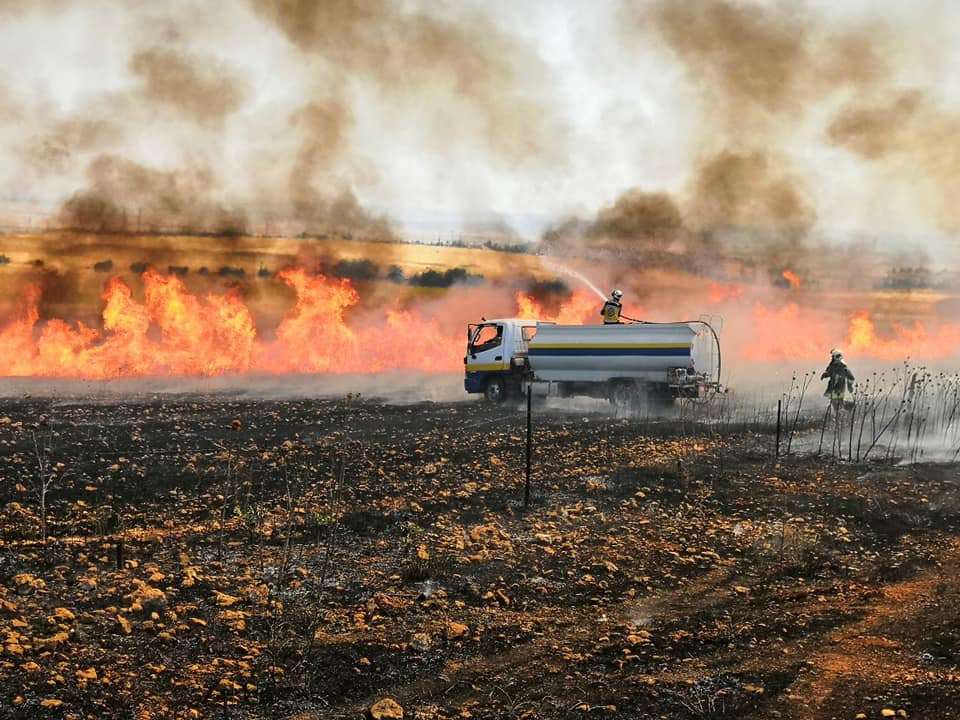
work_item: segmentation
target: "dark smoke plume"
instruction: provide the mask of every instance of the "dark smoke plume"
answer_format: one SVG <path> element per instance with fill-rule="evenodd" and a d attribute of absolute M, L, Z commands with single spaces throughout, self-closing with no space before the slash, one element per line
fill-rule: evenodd
<path fill-rule="evenodd" d="M 801 181 L 783 168 L 789 165 L 780 158 L 772 158 L 760 151 L 742 154 L 724 151 L 706 160 L 700 167 L 689 192 L 688 213 L 690 222 L 703 229 L 722 227 L 782 229 L 801 235 L 809 231 L 816 219 L 815 211 L 803 194 Z"/>
<path fill-rule="evenodd" d="M 213 59 L 177 53 L 167 49 L 151 49 L 135 53 L 130 61 L 130 70 L 143 81 L 143 91 L 146 97 L 172 109 L 201 124 L 220 123 L 227 116 L 237 111 L 241 106 L 244 96 L 242 82 L 217 64 Z"/>
<path fill-rule="evenodd" d="M 919 91 L 904 91 L 878 102 L 863 101 L 849 104 L 833 120 L 827 130 L 827 139 L 870 162 L 874 172 L 881 173 L 887 183 L 897 185 L 930 201 L 941 225 L 953 232 L 960 228 L 960 216 L 955 197 L 960 175 L 960 113 L 944 110 L 929 96 Z"/>
<path fill-rule="evenodd" d="M 664 193 L 645 193 L 636 189 L 631 189 L 622 194 L 613 205 L 599 211 L 596 218 L 586 229 L 585 234 L 589 237 L 636 241 L 648 243 L 652 241 L 671 241 L 683 230 L 683 221 L 679 209 L 670 196 Z"/>
<path fill-rule="evenodd" d="M 27 145 L 20 149 L 24 161 L 32 170 L 42 174 L 53 174 L 65 172 L 77 161 L 77 155 L 88 151 L 107 146 L 123 136 L 123 129 L 110 121 L 99 119 L 69 119 L 53 123 L 30 139 Z"/>
<path fill-rule="evenodd" d="M 750 145 L 751 137 L 736 137 L 749 132 L 767 131 L 777 133 L 797 125 L 810 103 L 843 86 L 866 87 L 883 79 L 888 71 L 882 58 L 883 34 L 871 26 L 833 31 L 817 25 L 800 4 L 788 4 L 768 6 L 734 0 L 705 0 L 689 3 L 664 1 L 647 10 L 634 11 L 634 22 L 645 28 L 652 26 L 687 67 L 690 76 L 710 109 L 719 112 L 725 126 L 707 128 L 707 135 L 719 131 L 730 141 Z"/>
<path fill-rule="evenodd" d="M 833 144 L 841 145 L 869 160 L 874 160 L 909 150 L 914 144 L 913 135 L 918 129 L 918 123 L 928 111 L 928 101 L 921 93 L 913 92 L 904 94 L 890 102 L 879 104 L 859 104 L 849 106 L 834 118 L 827 131 L 827 136 Z"/>
<path fill-rule="evenodd" d="M 249 0 L 256 12 L 276 25 L 303 52 L 320 56 L 347 76 L 374 82 L 382 93 L 407 106 L 422 106 L 425 98 L 429 98 L 437 136 L 462 134 L 465 115 L 450 116 L 447 106 L 465 103 L 482 125 L 479 130 L 488 146 L 501 157 L 516 160 L 529 160 L 555 151 L 543 121 L 549 110 L 530 99 L 530 94 L 518 92 L 517 67 L 532 75 L 543 72 L 539 60 L 481 16 L 459 25 L 443 19 L 405 11 L 402 4 L 380 0 L 324 0 Z"/>
<path fill-rule="evenodd" d="M 61 207 L 61 220 L 66 228 L 98 232 L 174 232 L 197 231 L 218 234 L 242 234 L 245 230 L 245 217 L 214 202 L 210 198 L 216 194 L 217 180 L 209 169 L 201 167 L 166 171 L 149 168 L 114 155 L 100 155 L 87 167 L 89 187 L 73 194 Z"/>
<path fill-rule="evenodd" d="M 674 266 L 694 270 L 707 268 L 722 257 L 723 234 L 733 232 L 742 237 L 745 232 L 763 248 L 761 254 L 780 264 L 786 246 L 795 250 L 816 221 L 816 212 L 803 194 L 800 180 L 781 168 L 786 164 L 761 152 L 739 153 L 724 151 L 703 161 L 686 192 L 682 210 L 676 201 L 667 193 L 646 193 L 636 189 L 627 190 L 611 206 L 601 209 L 593 221 L 568 220 L 544 234 L 543 247 L 555 252 L 611 255 L 641 261 L 646 265 Z"/>
<path fill-rule="evenodd" d="M 303 133 L 303 139 L 289 175 L 289 197 L 295 219 L 303 221 L 311 232 L 331 232 L 341 235 L 358 235 L 385 240 L 394 239 L 386 219 L 370 216 L 359 204 L 350 189 L 336 189 L 336 183 L 330 172 L 335 163 L 347 149 L 346 134 L 352 119 L 348 108 L 337 102 L 309 103 L 290 117 L 290 125 Z"/>
<path fill-rule="evenodd" d="M 570 219 L 548 230 L 544 235 L 542 243 L 544 249 L 557 254 L 581 254 L 638 263 L 648 267 L 680 267 L 691 270 L 698 269 L 709 263 L 716 254 L 712 236 L 708 233 L 700 232 L 690 226 L 674 199 L 668 193 L 647 193 L 635 188 L 622 193 L 612 205 L 601 209 L 592 221 Z"/>
<path fill-rule="evenodd" d="M 781 112 L 795 106 L 799 101 L 797 86 L 802 80 L 804 67 L 809 63 L 802 24 L 796 18 L 756 6 L 747 7 L 721 0 L 692 3 L 662 2 L 655 8 L 651 18 L 667 43 L 689 67 L 692 76 L 699 79 L 699 87 L 706 96 L 719 99 L 730 111 L 739 106 L 741 112 L 757 109 L 768 112 Z"/>

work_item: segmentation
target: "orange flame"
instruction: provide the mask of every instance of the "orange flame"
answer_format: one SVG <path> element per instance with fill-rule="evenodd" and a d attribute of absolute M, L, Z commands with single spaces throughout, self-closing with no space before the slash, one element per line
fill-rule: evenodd
<path fill-rule="evenodd" d="M 296 305 L 277 327 L 275 340 L 267 343 L 259 339 L 253 315 L 236 292 L 199 297 L 189 292 L 181 279 L 149 270 L 143 274 L 145 301 L 138 304 L 128 286 L 117 277 L 109 281 L 103 294 L 103 331 L 79 323 L 74 327 L 58 318 L 39 325 L 38 289 L 31 286 L 23 296 L 18 318 L 0 331 L 0 376 L 70 376 L 99 379 L 126 376 L 173 375 L 215 375 L 230 372 L 372 372 L 386 369 L 455 370 L 460 367 L 462 339 L 444 335 L 434 320 L 424 321 L 415 311 L 389 310 L 384 323 L 358 330 L 348 326 L 344 313 L 360 299 L 349 281 L 308 276 L 304 270 L 284 271 L 279 277 L 296 292 Z"/>
<path fill-rule="evenodd" d="M 909 357 L 928 359 L 938 359 L 952 355 L 960 346 L 960 324 L 946 324 L 940 327 L 935 334 L 930 334 L 920 321 L 915 321 L 913 327 L 895 324 L 891 328 L 893 336 L 888 338 L 879 337 L 869 311 L 863 310 L 853 314 L 850 318 L 847 346 L 851 352 L 887 360 L 901 360 Z"/>
<path fill-rule="evenodd" d="M 790 303 L 778 309 L 771 309 L 761 304 L 756 304 L 751 319 L 749 338 L 740 349 L 740 356 L 744 359 L 763 362 L 802 359 L 819 358 L 833 346 L 830 342 L 830 332 L 819 315 L 794 303 Z"/>
<path fill-rule="evenodd" d="M 919 320 L 911 326 L 892 324 L 889 337 L 879 333 L 869 311 L 861 310 L 850 315 L 845 328 L 839 323 L 834 326 L 828 325 L 820 312 L 791 303 L 778 309 L 772 309 L 760 304 L 755 305 L 749 329 L 750 338 L 740 349 L 739 355 L 744 359 L 765 362 L 792 360 L 823 359 L 831 347 L 843 347 L 848 355 L 894 361 L 910 358 L 933 360 L 952 356 L 960 350 L 960 323 L 945 323 L 934 332 L 929 332 Z"/>
<path fill-rule="evenodd" d="M 723 285 L 712 281 L 708 287 L 708 299 L 711 304 L 718 305 L 729 300 L 736 300 L 740 298 L 742 294 L 742 290 L 739 286 L 732 284 Z"/>
<path fill-rule="evenodd" d="M 564 301 L 555 315 L 546 312 L 541 304 L 531 296 L 518 292 L 515 297 L 518 310 L 518 317 L 548 321 L 566 325 L 593 323 L 597 321 L 601 304 L 594 295 L 583 291 L 577 291 Z"/>
<path fill-rule="evenodd" d="M 101 379 L 132 376 L 213 375 L 228 373 L 367 373 L 395 369 L 452 372 L 460 369 L 463 350 L 462 335 L 413 309 L 389 308 L 375 317 L 362 314 L 359 294 L 350 281 L 311 275 L 301 269 L 283 271 L 277 276 L 295 295 L 294 305 L 266 338 L 259 332 L 252 312 L 236 291 L 203 295 L 193 294 L 179 277 L 148 270 L 142 276 L 144 294 L 142 303 L 119 277 L 109 280 L 102 294 L 102 325 L 98 327 L 56 319 L 40 320 L 38 286 L 26 287 L 14 320 L 0 328 L 0 376 L 56 376 Z M 946 358 L 960 351 L 960 323 L 946 323 L 930 329 L 917 320 L 911 325 L 892 324 L 880 331 L 868 311 L 860 310 L 847 317 L 790 303 L 776 309 L 756 304 L 751 312 L 734 316 L 723 342 L 748 363 L 823 359 L 831 347 L 842 347 L 851 356 L 886 360 Z M 577 292 L 549 313 L 535 298 L 520 292 L 516 296 L 517 316 L 569 324 L 598 324 L 600 301 L 588 292 Z M 741 288 L 714 284 L 707 287 L 707 298 L 714 303 L 741 300 Z M 728 305 L 734 312 L 741 304 Z"/>
<path fill-rule="evenodd" d="M 782 272 L 782 277 L 788 281 L 791 288 L 796 288 L 800 287 L 802 281 L 800 276 L 788 269 L 787 269 Z"/>

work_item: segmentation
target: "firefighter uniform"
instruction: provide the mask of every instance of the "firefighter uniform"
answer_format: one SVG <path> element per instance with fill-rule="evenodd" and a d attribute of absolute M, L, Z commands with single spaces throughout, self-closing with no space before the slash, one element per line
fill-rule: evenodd
<path fill-rule="evenodd" d="M 849 392 L 851 393 L 855 377 L 844 362 L 841 351 L 835 350 L 831 352 L 831 362 L 822 374 L 820 379 L 828 379 L 828 384 L 823 396 L 828 398 L 835 409 L 842 408 Z"/>
<path fill-rule="evenodd" d="M 611 299 L 605 301 L 601 311 L 601 315 L 604 324 L 619 324 L 622 306 L 620 302 Z"/>

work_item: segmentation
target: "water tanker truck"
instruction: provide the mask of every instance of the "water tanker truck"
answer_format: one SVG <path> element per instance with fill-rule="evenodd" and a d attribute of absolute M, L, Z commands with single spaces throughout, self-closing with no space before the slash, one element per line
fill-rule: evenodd
<path fill-rule="evenodd" d="M 585 396 L 607 399 L 616 406 L 656 405 L 671 404 L 675 398 L 702 398 L 720 390 L 720 349 L 718 336 L 712 324 L 704 320 L 668 323 L 641 322 L 603 325 L 560 325 L 549 322 L 521 319 L 496 319 L 468 325 L 464 389 L 469 393 L 482 393 L 489 402 L 498 403 L 512 396 L 517 397 L 526 383 L 532 383 L 536 393 L 562 397 Z"/>

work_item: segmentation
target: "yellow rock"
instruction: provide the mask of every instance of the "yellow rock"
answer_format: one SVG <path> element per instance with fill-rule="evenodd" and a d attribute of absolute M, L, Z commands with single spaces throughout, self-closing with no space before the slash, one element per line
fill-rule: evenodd
<path fill-rule="evenodd" d="M 896 713 L 893 709 L 885 708 L 881 710 L 881 717 L 895 717 Z"/>
<path fill-rule="evenodd" d="M 64 704 L 62 700 L 56 699 L 46 699 L 40 702 L 41 707 L 49 709 L 54 709 L 62 707 Z"/>
<path fill-rule="evenodd" d="M 138 581 L 137 589 L 124 597 L 131 603 L 131 609 L 135 611 L 156 612 L 163 610 L 166 606 L 168 601 L 164 592 L 145 583 Z"/>
<path fill-rule="evenodd" d="M 54 612 L 52 619 L 55 623 L 57 621 L 70 622 L 75 621 L 75 614 L 65 607 L 57 607 Z"/>
<path fill-rule="evenodd" d="M 470 628 L 465 624 L 452 621 L 447 623 L 446 632 L 446 637 L 449 639 L 454 639 L 462 637 L 468 634 Z"/>
<path fill-rule="evenodd" d="M 47 647 L 54 648 L 64 644 L 70 638 L 67 632 L 59 632 L 48 638 L 40 640 L 39 643 Z"/>
<path fill-rule="evenodd" d="M 117 615 L 117 621 L 123 633 L 127 635 L 131 634 L 132 628 L 130 622 L 122 616 Z"/>
<path fill-rule="evenodd" d="M 373 720 L 402 720 L 404 716 L 404 712 L 402 707 L 397 702 L 390 698 L 385 698 L 378 701 L 371 706 L 369 712 Z"/>
<path fill-rule="evenodd" d="M 82 681 L 91 680 L 97 680 L 97 673 L 95 669 L 91 667 L 85 670 L 82 669 L 77 671 L 76 674 L 77 679 Z"/>
<path fill-rule="evenodd" d="M 28 573 L 20 573 L 14 576 L 13 580 L 16 585 L 22 589 L 44 590 L 46 586 L 45 582 L 40 578 L 38 578 Z"/>
<path fill-rule="evenodd" d="M 240 601 L 240 598 L 229 595 L 218 591 L 214 591 L 215 600 L 218 606 L 223 607 L 229 607 Z"/>

